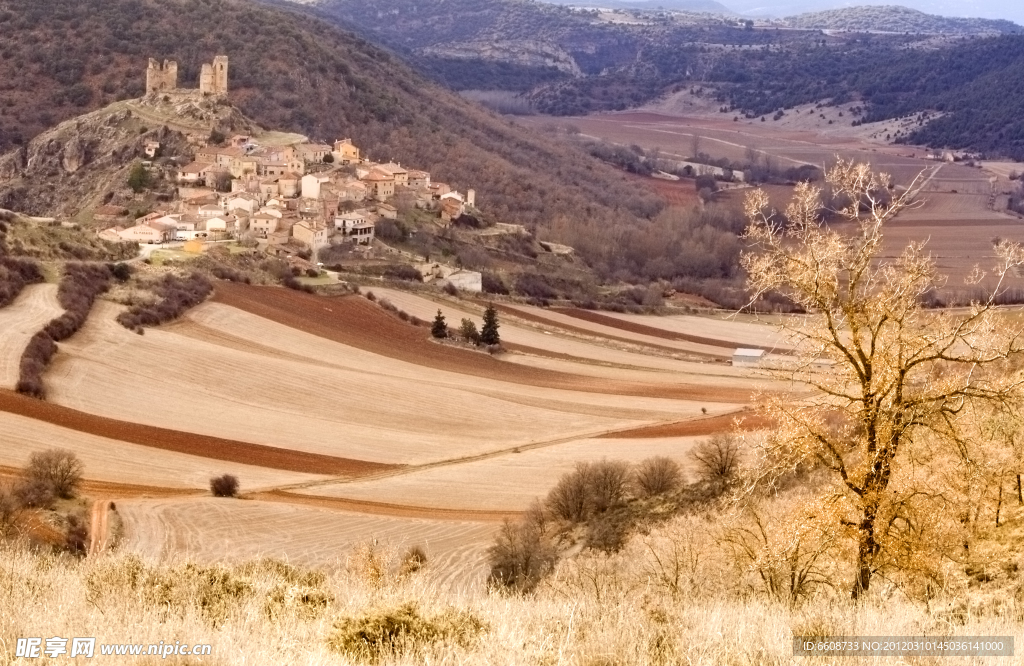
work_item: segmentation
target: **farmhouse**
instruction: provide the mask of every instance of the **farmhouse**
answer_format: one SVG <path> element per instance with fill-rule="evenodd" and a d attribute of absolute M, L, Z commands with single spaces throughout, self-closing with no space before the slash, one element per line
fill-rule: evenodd
<path fill-rule="evenodd" d="M 120 231 L 119 235 L 122 240 L 133 241 L 141 243 L 161 243 L 166 238 L 165 232 L 146 225 L 137 225 Z"/>
<path fill-rule="evenodd" d="M 738 367 L 755 367 L 759 366 L 764 355 L 764 350 L 759 349 L 737 348 L 734 352 L 732 358 L 732 365 Z"/>

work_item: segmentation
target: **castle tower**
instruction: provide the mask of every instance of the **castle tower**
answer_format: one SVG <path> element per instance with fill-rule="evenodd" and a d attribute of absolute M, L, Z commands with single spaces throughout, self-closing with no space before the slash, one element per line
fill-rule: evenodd
<path fill-rule="evenodd" d="M 164 60 L 162 64 L 151 57 L 148 62 L 146 85 L 146 93 L 170 90 L 174 90 L 177 86 L 177 62 L 169 60 Z"/>
<path fill-rule="evenodd" d="M 216 56 L 213 61 L 214 88 L 214 92 L 218 94 L 227 94 L 228 90 L 228 56 Z"/>
<path fill-rule="evenodd" d="M 212 94 L 215 92 L 214 87 L 214 78 L 213 65 L 206 63 L 202 65 L 199 82 L 199 91 L 204 94 Z"/>

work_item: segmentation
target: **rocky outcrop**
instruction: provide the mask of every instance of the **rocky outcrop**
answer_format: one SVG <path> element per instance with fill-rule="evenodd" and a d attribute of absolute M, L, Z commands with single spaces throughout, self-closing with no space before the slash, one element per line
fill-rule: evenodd
<path fill-rule="evenodd" d="M 207 99 L 200 95 L 178 95 L 154 96 L 115 104 L 65 122 L 35 138 L 25 146 L 0 157 L 0 205 L 17 208 L 28 214 L 64 218 L 76 216 L 82 206 L 101 198 L 107 193 L 123 189 L 129 169 L 137 160 L 145 159 L 145 145 L 151 141 L 159 141 L 163 155 L 191 155 L 190 139 L 206 138 L 214 128 L 223 131 L 252 131 L 257 127 L 235 108 L 219 100 Z"/>
<path fill-rule="evenodd" d="M 426 47 L 418 50 L 419 55 L 456 59 L 481 59 L 490 61 L 505 62 L 534 67 L 553 67 L 565 73 L 578 77 L 584 75 L 572 56 L 566 51 L 551 43 L 525 40 L 505 41 L 483 40 L 456 44 L 449 44 Z"/>

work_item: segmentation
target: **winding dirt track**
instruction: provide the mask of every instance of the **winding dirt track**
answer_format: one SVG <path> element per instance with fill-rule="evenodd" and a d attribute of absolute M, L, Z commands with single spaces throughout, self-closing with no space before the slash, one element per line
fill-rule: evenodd
<path fill-rule="evenodd" d="M 772 426 L 771 421 L 761 415 L 747 414 L 740 416 L 732 413 L 718 416 L 643 427 L 599 435 L 594 439 L 634 439 L 667 438 L 694 436 L 706 436 L 731 430 L 737 420 L 740 430 L 747 431 L 761 430 Z"/>
<path fill-rule="evenodd" d="M 480 522 L 497 522 L 518 517 L 522 512 L 507 511 L 461 509 L 453 509 L 417 506 L 349 498 L 307 495 L 302 495 L 280 490 L 273 490 L 244 496 L 250 499 L 289 503 L 353 513 L 389 516 L 393 517 Z"/>
<path fill-rule="evenodd" d="M 39 420 L 77 431 L 165 450 L 180 452 L 212 459 L 296 472 L 350 476 L 360 476 L 393 469 L 393 465 L 290 450 L 150 426 L 107 418 L 26 397 L 9 390 L 0 389 L 0 410 Z"/>
<path fill-rule="evenodd" d="M 218 283 L 213 299 L 216 301 L 293 328 L 369 352 L 431 368 L 537 387 L 616 395 L 713 402 L 746 403 L 751 399 L 751 390 L 682 384 L 654 384 L 582 377 L 566 373 L 504 362 L 485 354 L 431 343 L 425 329 L 406 324 L 364 299 L 357 297 L 324 298 L 276 287 L 258 287 L 229 283 Z"/>

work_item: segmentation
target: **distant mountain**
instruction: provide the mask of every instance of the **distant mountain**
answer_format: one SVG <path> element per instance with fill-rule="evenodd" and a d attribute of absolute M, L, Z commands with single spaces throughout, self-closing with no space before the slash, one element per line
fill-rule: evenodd
<path fill-rule="evenodd" d="M 785 22 L 791 27 L 802 29 L 819 29 L 876 32 L 951 34 L 1014 33 L 1024 29 L 1011 21 L 974 18 L 957 18 L 932 15 L 902 6 L 883 5 L 879 6 L 864 5 L 803 14 L 786 18 Z"/>
<path fill-rule="evenodd" d="M 1010 20 L 1024 25 L 1024 4 L 1016 0 L 900 0 L 900 5 L 929 14 L 947 17 L 972 17 L 999 20 Z M 892 0 L 727 0 L 729 6 L 738 13 L 755 16 L 779 17 L 853 7 L 860 5 L 882 5 L 891 4 Z"/>
<path fill-rule="evenodd" d="M 723 15 L 734 15 L 735 12 L 723 4 L 714 0 L 541 0 L 548 3 L 581 7 L 592 7 L 614 9 L 656 10 L 661 9 L 697 13 L 707 13 Z"/>

